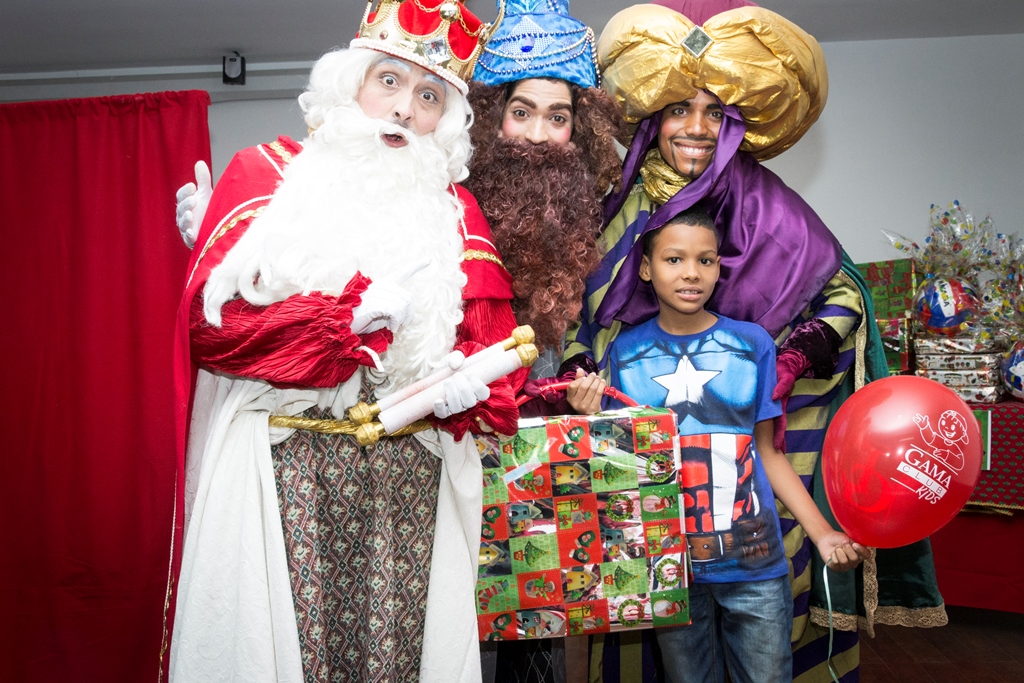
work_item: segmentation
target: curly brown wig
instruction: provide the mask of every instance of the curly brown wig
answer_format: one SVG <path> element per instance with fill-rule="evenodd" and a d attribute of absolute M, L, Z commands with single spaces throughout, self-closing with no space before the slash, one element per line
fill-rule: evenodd
<path fill-rule="evenodd" d="M 586 165 L 596 183 L 596 190 L 601 198 L 611 189 L 617 189 L 621 183 L 622 165 L 616 149 L 615 142 L 628 146 L 629 136 L 621 108 L 607 92 L 594 88 L 582 88 L 574 83 L 564 82 L 570 89 L 573 106 L 573 129 L 570 142 L 582 151 Z M 471 81 L 468 98 L 474 112 L 475 122 L 470 131 L 472 142 L 475 148 L 498 136 L 507 102 L 521 81 L 516 81 L 504 85 L 490 86 Z"/>
<path fill-rule="evenodd" d="M 569 323 L 579 317 L 586 278 L 599 262 L 596 240 L 602 226 L 602 199 L 610 187 L 617 187 L 621 179 L 621 163 L 615 151 L 615 138 L 626 131 L 617 105 L 605 92 L 571 85 L 574 107 L 573 130 L 570 145 L 537 144 L 499 137 L 505 105 L 515 86 L 488 86 L 472 83 L 469 96 L 476 119 L 470 131 L 475 150 L 469 166 L 471 175 L 464 185 L 474 194 L 491 226 L 496 245 L 513 279 L 513 309 L 519 321 L 533 326 L 540 347 L 558 346 Z"/>

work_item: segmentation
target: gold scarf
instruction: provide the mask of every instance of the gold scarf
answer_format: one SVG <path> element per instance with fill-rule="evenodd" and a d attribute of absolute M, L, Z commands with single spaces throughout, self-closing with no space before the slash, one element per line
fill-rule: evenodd
<path fill-rule="evenodd" d="M 644 191 L 652 202 L 660 205 L 664 204 L 689 183 L 691 179 L 681 176 L 663 159 L 659 149 L 656 147 L 648 151 L 640 171 L 643 182 Z"/>

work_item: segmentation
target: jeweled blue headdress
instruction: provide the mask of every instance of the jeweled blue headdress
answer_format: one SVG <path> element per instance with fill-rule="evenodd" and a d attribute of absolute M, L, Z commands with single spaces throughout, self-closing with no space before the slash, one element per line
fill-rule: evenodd
<path fill-rule="evenodd" d="M 598 82 L 594 34 L 591 29 L 569 15 L 569 0 L 507 0 L 504 20 L 485 46 L 474 71 L 473 80 L 489 85 L 498 85 L 530 78 L 558 78 L 586 88 L 597 87 Z"/>

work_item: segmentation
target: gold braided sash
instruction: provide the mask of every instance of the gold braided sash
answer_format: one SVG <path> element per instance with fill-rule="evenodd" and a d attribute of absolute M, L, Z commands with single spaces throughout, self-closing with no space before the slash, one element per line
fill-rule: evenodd
<path fill-rule="evenodd" d="M 276 415 L 271 415 L 268 422 L 271 427 L 301 430 L 325 434 L 335 434 L 355 436 L 361 425 L 350 420 L 338 420 L 316 419 Z M 407 435 L 431 429 L 432 425 L 427 420 L 419 420 L 390 434 L 383 435 L 394 437 Z"/>
<path fill-rule="evenodd" d="M 461 258 L 464 261 L 471 261 L 475 260 L 491 262 L 497 265 L 503 269 L 506 269 L 500 258 L 492 253 L 480 250 L 468 249 L 462 253 Z"/>
<path fill-rule="evenodd" d="M 414 394 L 436 384 L 446 377 L 437 373 L 375 404 L 360 402 L 347 409 L 348 420 L 327 420 L 271 415 L 268 423 L 272 427 L 303 430 L 327 434 L 337 434 L 353 436 L 361 446 L 373 445 L 383 436 L 402 436 L 431 429 L 432 425 L 428 421 L 419 420 L 389 433 L 383 422 L 374 420 L 386 412 L 385 408 L 393 409 L 404 400 L 411 399 L 413 395 L 402 395 L 407 389 Z M 530 367 L 537 358 L 538 352 L 532 342 L 534 338 L 534 331 L 528 325 L 514 328 L 510 337 L 488 347 L 485 351 L 503 354 L 514 349 L 521 367 Z M 387 421 L 394 426 L 408 418 L 404 414 L 400 419 L 393 415 L 394 421 Z M 481 354 L 476 360 L 486 357 Z"/>

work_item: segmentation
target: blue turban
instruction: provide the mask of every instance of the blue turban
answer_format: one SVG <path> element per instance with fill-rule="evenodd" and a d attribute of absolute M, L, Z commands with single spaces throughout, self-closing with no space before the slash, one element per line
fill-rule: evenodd
<path fill-rule="evenodd" d="M 507 0 L 504 18 L 498 29 L 485 46 L 474 71 L 473 80 L 488 85 L 499 85 L 531 78 L 554 78 L 564 80 L 584 88 L 598 87 L 593 30 L 568 15 L 568 0 Z"/>

